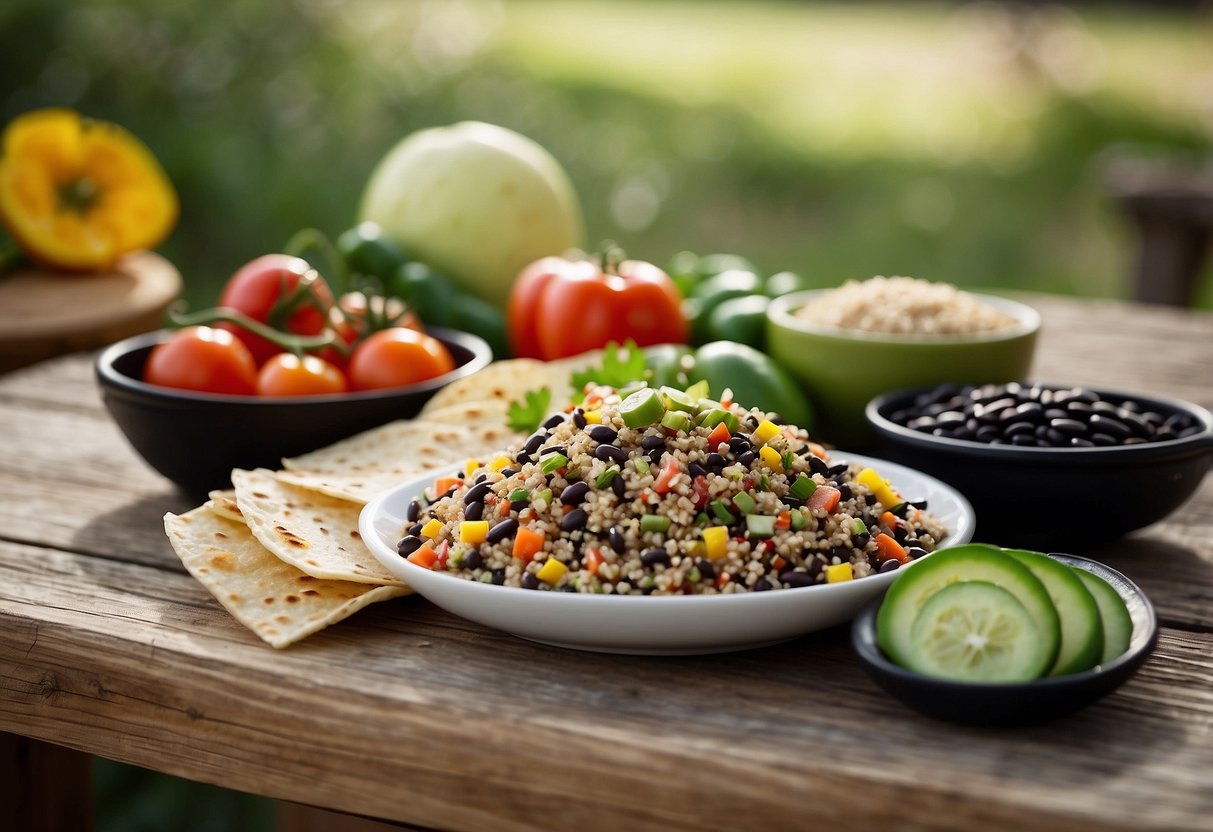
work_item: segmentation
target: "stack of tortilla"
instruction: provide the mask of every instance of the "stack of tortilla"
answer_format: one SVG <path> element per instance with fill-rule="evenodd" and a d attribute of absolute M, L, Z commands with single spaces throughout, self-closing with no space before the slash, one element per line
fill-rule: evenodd
<path fill-rule="evenodd" d="M 234 617 L 275 648 L 284 647 L 349 616 L 369 604 L 411 593 L 411 589 L 385 569 L 362 542 L 357 526 L 362 507 L 377 494 L 436 469 L 458 466 L 470 459 L 488 459 L 523 437 L 507 426 L 507 405 L 530 390 L 546 386 L 552 390 L 553 410 L 569 400 L 571 371 L 599 360 L 600 352 L 549 364 L 527 359 L 497 362 L 440 390 L 415 419 L 396 421 L 302 456 L 283 459 L 283 470 L 235 470 L 232 474 L 233 491 L 213 492 L 209 502 L 182 515 L 165 514 L 165 525 L 171 544 L 187 569 Z"/>

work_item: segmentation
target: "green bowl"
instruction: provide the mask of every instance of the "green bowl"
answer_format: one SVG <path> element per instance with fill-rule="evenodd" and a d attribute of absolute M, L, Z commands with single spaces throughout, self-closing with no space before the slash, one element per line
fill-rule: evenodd
<path fill-rule="evenodd" d="M 817 327 L 794 314 L 811 299 L 829 290 L 810 290 L 787 294 L 770 302 L 767 313 L 768 353 L 802 384 L 818 414 L 812 430 L 817 439 L 852 450 L 863 450 L 874 438 L 864 416 L 865 405 L 876 396 L 896 389 L 952 383 L 1004 383 L 1029 376 L 1041 316 L 1030 306 L 997 296 L 974 294 L 976 298 L 1018 320 L 1016 328 L 996 333 L 950 336 L 909 336 Z"/>

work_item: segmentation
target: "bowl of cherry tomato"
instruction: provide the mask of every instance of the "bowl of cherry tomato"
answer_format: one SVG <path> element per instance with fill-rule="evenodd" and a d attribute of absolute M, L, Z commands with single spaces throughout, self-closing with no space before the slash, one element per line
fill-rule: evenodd
<path fill-rule="evenodd" d="M 210 392 L 172 387 L 148 381 L 145 375 L 154 356 L 160 362 L 170 358 L 172 365 L 161 372 L 192 373 L 208 366 L 220 383 L 247 384 L 247 366 L 231 356 L 229 332 L 201 326 L 207 332 L 191 334 L 169 353 L 164 351 L 182 331 L 164 330 L 132 337 L 106 348 L 97 359 L 96 373 L 105 405 L 129 442 L 150 466 L 194 497 L 229 485 L 232 468 L 281 467 L 281 459 L 323 447 L 351 435 L 394 420 L 413 417 L 439 389 L 488 365 L 493 354 L 485 341 L 474 334 L 432 327 L 425 336 L 443 347 L 453 365 L 448 371 L 404 386 L 299 395 L 259 395 L 255 392 Z M 395 363 L 423 355 L 423 348 L 378 347 L 368 338 L 373 349 L 361 355 L 369 373 L 391 374 Z M 291 390 L 307 372 L 302 361 L 271 358 L 260 368 L 273 367 L 280 390 Z"/>

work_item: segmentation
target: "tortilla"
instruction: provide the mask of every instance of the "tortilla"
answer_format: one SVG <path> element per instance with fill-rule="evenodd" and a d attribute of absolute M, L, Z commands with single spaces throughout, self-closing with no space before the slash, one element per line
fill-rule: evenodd
<path fill-rule="evenodd" d="M 278 474 L 281 481 L 340 499 L 364 503 L 383 492 L 424 474 L 464 463 L 469 459 L 496 455 L 522 436 L 499 419 L 491 419 L 474 424 L 460 424 L 448 415 L 451 424 L 419 420 L 403 420 L 370 430 L 317 451 L 283 460 L 285 470 Z M 485 403 L 472 403 L 459 406 L 472 413 L 484 413 Z"/>
<path fill-rule="evenodd" d="M 339 499 L 277 480 L 274 471 L 263 469 L 252 471 L 236 469 L 231 473 L 238 506 L 251 532 L 261 544 L 275 556 L 305 573 L 317 578 L 389 585 L 404 585 L 377 561 L 362 541 L 358 526 L 361 504 Z"/>
<path fill-rule="evenodd" d="M 371 584 L 316 579 L 278 559 L 257 541 L 246 526 L 201 507 L 180 516 L 169 513 L 164 517 L 166 531 L 175 551 L 189 572 L 239 621 L 275 648 L 283 648 L 351 615 L 369 604 L 407 594 L 411 590 L 402 586 L 376 586 Z"/>
<path fill-rule="evenodd" d="M 529 359 L 514 359 L 492 363 L 474 374 L 456 380 L 437 392 L 424 406 L 418 418 L 429 419 L 434 411 L 460 404 L 491 401 L 509 402 L 522 399 L 527 391 L 547 387 L 552 390 L 552 403 L 567 402 L 572 392 L 567 368 L 550 363 Z"/>
<path fill-rule="evenodd" d="M 203 506 L 216 514 L 239 523 L 245 522 L 237 504 L 234 490 L 216 490 L 209 492 L 209 498 Z"/>

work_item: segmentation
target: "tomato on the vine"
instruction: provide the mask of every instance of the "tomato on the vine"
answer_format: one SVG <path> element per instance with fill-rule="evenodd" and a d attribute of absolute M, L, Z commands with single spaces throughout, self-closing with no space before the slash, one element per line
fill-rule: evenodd
<path fill-rule="evenodd" d="M 328 325 L 328 314 L 334 302 L 330 288 L 304 259 L 283 254 L 269 254 L 254 259 L 235 272 L 225 285 L 218 306 L 238 311 L 259 322 L 280 330 L 300 335 L 313 336 L 322 334 Z M 246 344 L 259 365 L 273 355 L 282 352 L 282 348 L 236 324 L 220 323 L 218 327 L 230 331 Z"/>
<path fill-rule="evenodd" d="M 256 391 L 259 395 L 284 397 L 343 393 L 349 389 L 347 379 L 338 367 L 316 356 L 283 352 L 271 357 L 261 368 L 257 376 Z"/>
<path fill-rule="evenodd" d="M 230 331 L 206 326 L 194 326 L 179 330 L 169 340 L 154 347 L 150 354 L 144 369 L 144 381 L 156 385 L 212 393 L 244 395 L 253 395 L 256 391 L 257 366 L 252 355 L 246 346 Z"/>
<path fill-rule="evenodd" d="M 665 272 L 648 262 L 629 260 L 615 262 L 604 256 L 603 262 L 546 257 L 525 268 L 516 280 L 509 299 L 508 316 L 510 342 L 516 356 L 551 360 L 575 355 L 616 342 L 633 339 L 638 346 L 685 342 L 688 334 L 678 290 Z"/>
<path fill-rule="evenodd" d="M 428 335 L 409 328 L 393 327 L 372 334 L 356 347 L 349 360 L 348 375 L 352 390 L 377 389 L 409 385 L 430 379 L 451 371 L 455 368 L 454 360 L 443 343 Z"/>

